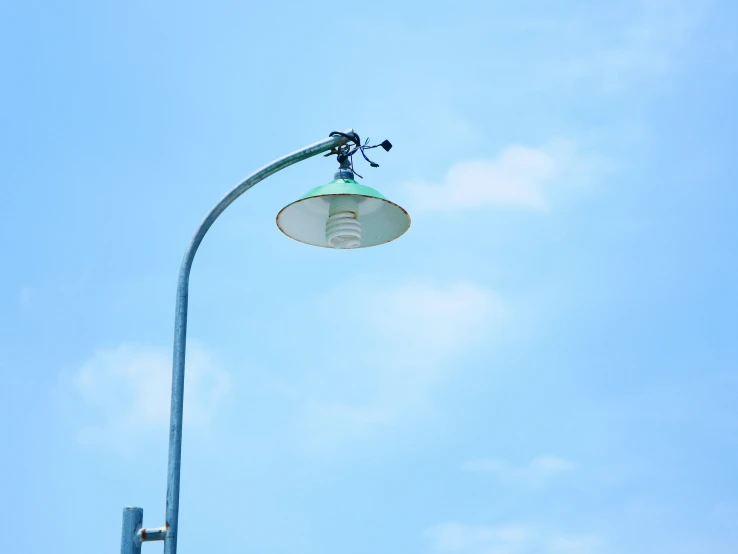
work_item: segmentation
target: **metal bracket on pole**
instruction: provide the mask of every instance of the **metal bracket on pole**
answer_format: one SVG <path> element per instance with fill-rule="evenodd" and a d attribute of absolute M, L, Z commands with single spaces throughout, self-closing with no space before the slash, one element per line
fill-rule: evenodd
<path fill-rule="evenodd" d="M 140 545 L 144 542 L 148 542 L 161 541 L 165 540 L 167 531 L 167 527 L 161 527 L 148 529 L 143 528 L 139 529 L 136 535 L 136 540 Z"/>

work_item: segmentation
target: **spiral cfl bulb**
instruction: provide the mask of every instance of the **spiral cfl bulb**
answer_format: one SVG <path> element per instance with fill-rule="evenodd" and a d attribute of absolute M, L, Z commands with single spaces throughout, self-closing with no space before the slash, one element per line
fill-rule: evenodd
<path fill-rule="evenodd" d="M 329 216 L 326 222 L 326 241 L 329 247 L 343 249 L 357 248 L 361 246 L 361 242 L 362 232 L 361 223 L 358 219 L 358 204 L 356 199 L 346 196 L 336 196 L 331 201 L 329 209 Z"/>

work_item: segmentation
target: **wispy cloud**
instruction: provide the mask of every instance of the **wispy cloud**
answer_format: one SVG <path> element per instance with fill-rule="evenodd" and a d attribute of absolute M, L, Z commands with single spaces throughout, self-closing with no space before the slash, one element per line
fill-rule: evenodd
<path fill-rule="evenodd" d="M 467 554 L 592 554 L 601 552 L 603 541 L 594 535 L 570 535 L 553 532 L 529 525 L 518 524 L 496 525 L 477 525 L 454 522 L 445 522 L 426 529 L 423 534 L 434 551 Z"/>
<path fill-rule="evenodd" d="M 600 25 L 593 26 L 591 21 L 579 21 L 580 39 L 588 44 L 591 48 L 579 48 L 568 64 L 560 67 L 566 75 L 600 83 L 605 90 L 621 91 L 648 80 L 659 79 L 673 70 L 684 59 L 679 54 L 689 45 L 709 6 L 710 2 L 671 2 L 663 0 L 639 0 L 630 7 L 630 18 L 621 24 L 604 27 Z"/>
<path fill-rule="evenodd" d="M 544 486 L 557 476 L 572 471 L 578 466 L 571 461 L 555 456 L 546 455 L 534 458 L 530 463 L 517 467 L 498 459 L 490 458 L 475 459 L 463 463 L 461 467 L 462 471 L 492 474 L 502 482 L 514 485 L 520 485 L 536 489 Z"/>
<path fill-rule="evenodd" d="M 505 147 L 496 158 L 458 162 L 446 172 L 442 183 L 411 183 L 406 186 L 415 210 L 440 211 L 469 210 L 495 207 L 534 210 L 545 210 L 550 207 L 549 188 L 556 181 L 575 174 L 582 161 L 578 157 L 575 144 L 565 140 L 556 140 L 538 148 L 516 145 Z"/>
<path fill-rule="evenodd" d="M 400 358 L 404 361 L 414 361 L 420 365 L 441 364 L 458 351 L 484 338 L 490 339 L 504 313 L 503 303 L 500 297 L 486 287 L 466 282 L 458 282 L 446 285 L 440 285 L 429 282 L 413 281 L 391 287 L 369 299 L 367 323 L 391 346 L 390 358 L 395 359 Z"/>
<path fill-rule="evenodd" d="M 363 295 L 353 311 L 342 315 L 344 327 L 351 329 L 354 336 L 359 336 L 372 345 L 357 354 L 354 343 L 350 345 L 350 352 L 342 352 L 337 344 L 334 355 L 351 359 L 352 371 L 361 373 L 362 395 L 352 394 L 353 400 L 346 403 L 344 390 L 334 382 L 311 395 L 302 424 L 306 435 L 321 442 L 337 440 L 363 434 L 367 431 L 394 423 L 414 410 L 426 406 L 436 386 L 450 377 L 457 364 L 448 364 L 450 358 L 461 356 L 482 342 L 493 343 L 504 309 L 501 299 L 487 288 L 464 282 L 442 285 L 425 282 L 410 282 L 382 288 L 381 293 Z M 331 297 L 338 298 L 355 296 L 342 289 L 332 291 Z M 353 283 L 346 288 L 356 290 L 357 284 Z"/>
<path fill-rule="evenodd" d="M 30 304 L 33 298 L 33 289 L 29 286 L 25 286 L 20 289 L 19 297 L 21 304 L 25 305 Z"/>
<path fill-rule="evenodd" d="M 100 350 L 73 373 L 71 384 L 74 392 L 84 404 L 87 415 L 77 437 L 83 443 L 102 444 L 124 450 L 133 440 L 154 431 L 164 431 L 169 421 L 171 378 L 171 355 L 169 351 L 136 345 L 123 344 L 114 349 Z M 219 403 L 230 387 L 229 374 L 214 364 L 209 353 L 196 343 L 190 343 L 187 354 L 187 381 L 185 389 L 185 419 L 189 427 L 203 431 L 208 429 Z"/>
<path fill-rule="evenodd" d="M 576 536 L 574 535 L 566 536 L 559 535 L 550 538 L 548 542 L 550 549 L 549 551 L 555 554 L 589 554 L 598 552 L 602 549 L 603 541 L 597 537 L 592 535 Z"/>
<path fill-rule="evenodd" d="M 487 525 L 471 525 L 454 522 L 445 522 L 426 529 L 423 534 L 430 541 L 432 549 L 439 552 L 489 553 L 518 552 L 534 538 L 534 532 L 529 526 L 519 525 L 491 526 Z"/>

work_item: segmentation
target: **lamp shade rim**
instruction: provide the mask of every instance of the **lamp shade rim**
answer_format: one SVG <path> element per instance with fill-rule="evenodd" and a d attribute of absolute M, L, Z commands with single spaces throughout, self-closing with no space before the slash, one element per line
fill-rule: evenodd
<path fill-rule="evenodd" d="M 373 244 L 368 244 L 355 249 L 359 249 L 388 243 L 398 238 L 404 234 L 409 230 L 411 223 L 411 219 L 407 211 L 401 206 L 389 200 L 373 189 L 360 184 L 354 181 L 350 183 L 351 187 L 355 190 L 355 185 L 368 190 L 369 194 L 357 194 L 354 192 L 338 192 L 326 194 L 314 193 L 319 189 L 332 185 L 338 181 L 346 181 L 342 178 L 312 190 L 302 197 L 288 204 L 280 210 L 276 217 L 276 223 L 281 232 L 287 236 L 301 243 L 328 249 L 336 249 L 327 244 L 317 244 L 308 240 L 304 240 L 300 238 L 293 233 L 287 231 L 281 221 L 283 216 L 286 211 L 297 204 L 317 198 L 334 198 L 343 196 L 364 198 L 384 203 L 397 209 L 404 217 L 405 223 L 401 232 L 392 237 Z"/>

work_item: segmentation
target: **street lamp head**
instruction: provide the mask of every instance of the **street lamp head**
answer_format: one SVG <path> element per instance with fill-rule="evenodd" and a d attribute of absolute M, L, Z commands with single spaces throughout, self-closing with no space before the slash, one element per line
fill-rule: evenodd
<path fill-rule="evenodd" d="M 277 225 L 284 234 L 296 240 L 307 244 L 328 248 L 348 249 L 370 247 L 390 242 L 405 233 L 410 225 L 410 218 L 406 211 L 398 205 L 388 200 L 376 190 L 357 182 L 354 178 L 354 173 L 343 163 L 330 183 L 312 189 L 301 198 L 282 209 L 277 216 Z"/>

